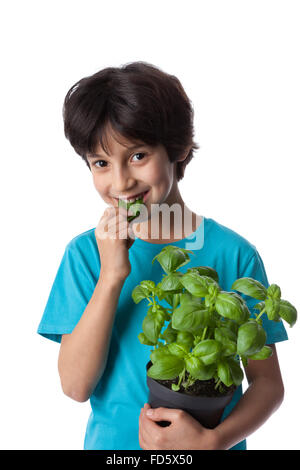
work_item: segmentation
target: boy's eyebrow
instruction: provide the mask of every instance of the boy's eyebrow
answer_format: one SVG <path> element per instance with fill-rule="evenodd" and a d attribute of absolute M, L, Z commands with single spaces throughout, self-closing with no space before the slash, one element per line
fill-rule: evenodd
<path fill-rule="evenodd" d="M 93 153 L 89 153 L 87 156 L 87 158 L 93 159 L 100 158 L 110 158 L 109 156 L 105 156 L 105 157 L 99 154 Z M 141 143 L 141 144 L 131 146 L 127 147 L 126 148 L 123 152 L 124 153 L 130 150 L 133 150 L 138 148 L 145 147 L 146 145 Z"/>

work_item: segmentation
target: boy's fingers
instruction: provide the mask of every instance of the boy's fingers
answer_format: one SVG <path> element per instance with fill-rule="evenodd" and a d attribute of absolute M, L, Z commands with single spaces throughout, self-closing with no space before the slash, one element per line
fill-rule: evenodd
<path fill-rule="evenodd" d="M 119 214 L 122 216 L 126 217 L 127 216 L 127 212 L 126 210 L 122 208 L 118 208 L 111 206 L 110 206 L 105 210 L 103 215 L 106 216 L 111 217 L 116 216 Z"/>
<path fill-rule="evenodd" d="M 105 238 L 121 238 L 123 239 L 128 238 L 135 239 L 133 230 L 128 221 L 128 213 L 125 209 L 112 207 L 109 206 L 104 212 L 97 226 L 96 231 L 98 237 L 101 238 L 101 234 Z"/>
<path fill-rule="evenodd" d="M 124 221 L 127 221 L 127 214 L 126 212 L 116 211 L 112 208 L 112 210 L 108 209 L 106 209 L 100 219 L 99 224 L 104 225 L 109 223 L 114 224 L 120 223 Z"/>

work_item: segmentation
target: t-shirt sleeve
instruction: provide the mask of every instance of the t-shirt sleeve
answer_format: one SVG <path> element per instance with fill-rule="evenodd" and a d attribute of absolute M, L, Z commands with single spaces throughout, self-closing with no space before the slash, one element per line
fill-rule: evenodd
<path fill-rule="evenodd" d="M 269 287 L 269 284 L 263 261 L 262 260 L 257 250 L 256 249 L 250 260 L 242 271 L 239 277 L 250 277 L 262 283 L 266 288 Z M 263 326 L 267 334 L 266 344 L 271 344 L 289 339 L 287 333 L 282 321 L 276 322 L 270 321 L 265 313 L 262 316 Z M 254 307 L 254 306 L 261 301 L 243 294 L 242 296 L 245 300 L 251 313 L 251 316 L 254 316 L 254 312 L 259 313 Z"/>
<path fill-rule="evenodd" d="M 37 332 L 41 335 L 47 338 L 60 343 L 62 334 L 66 334 L 71 333 L 81 317 L 94 291 L 95 285 L 95 280 L 83 252 L 74 245 L 71 241 L 66 247 L 49 295 Z"/>

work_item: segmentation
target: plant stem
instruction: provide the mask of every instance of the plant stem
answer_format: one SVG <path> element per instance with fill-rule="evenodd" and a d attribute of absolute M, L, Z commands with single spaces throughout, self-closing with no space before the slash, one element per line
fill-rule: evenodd
<path fill-rule="evenodd" d="M 182 381 L 185 376 L 185 369 L 186 371 L 185 367 L 183 370 L 179 375 L 179 380 L 177 385 L 180 387 Z"/>
<path fill-rule="evenodd" d="M 194 379 L 189 375 L 187 380 L 183 385 L 186 390 L 189 386 L 191 386 L 195 381 L 195 379 Z"/>
<path fill-rule="evenodd" d="M 201 338 L 201 340 L 202 342 L 205 338 L 207 330 L 207 327 L 205 327 Z"/>
<path fill-rule="evenodd" d="M 219 387 L 221 383 L 221 379 L 218 379 L 218 380 L 215 386 L 215 390 Z"/>
<path fill-rule="evenodd" d="M 257 321 L 262 315 L 265 311 L 267 309 L 264 308 L 256 318 L 255 320 Z"/>

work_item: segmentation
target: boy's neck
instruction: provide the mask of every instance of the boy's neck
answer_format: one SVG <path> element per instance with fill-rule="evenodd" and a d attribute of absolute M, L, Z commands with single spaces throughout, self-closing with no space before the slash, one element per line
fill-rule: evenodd
<path fill-rule="evenodd" d="M 159 227 L 158 239 L 156 231 L 154 229 L 155 238 L 151 238 L 151 225 L 147 232 L 141 231 L 140 227 L 141 223 L 134 226 L 134 231 L 137 237 L 149 243 L 158 244 L 171 243 L 182 240 L 190 235 L 195 232 L 202 222 L 202 216 L 198 215 L 190 210 L 189 222 L 187 223 L 183 220 L 181 226 L 174 227 L 170 226 L 170 237 L 166 238 L 165 234 L 162 233 L 162 223 Z M 177 233 L 181 233 L 180 237 Z"/>
<path fill-rule="evenodd" d="M 141 239 L 147 242 L 157 244 L 170 243 L 178 241 L 185 238 L 194 233 L 202 222 L 202 217 L 191 211 L 185 204 L 177 187 L 177 190 L 174 195 L 169 198 L 164 204 L 170 207 L 176 204 L 176 211 L 160 211 L 156 213 L 146 221 L 141 223 L 133 224 L 133 229 L 136 236 Z"/>

